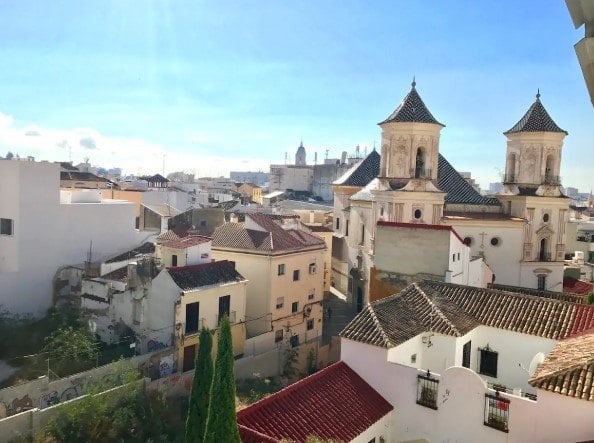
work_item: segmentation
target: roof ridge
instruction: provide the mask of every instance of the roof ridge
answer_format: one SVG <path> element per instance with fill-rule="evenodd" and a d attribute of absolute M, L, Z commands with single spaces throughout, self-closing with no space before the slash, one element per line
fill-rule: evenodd
<path fill-rule="evenodd" d="M 437 315 L 448 325 L 450 329 L 454 331 L 457 336 L 461 336 L 463 335 L 457 327 L 453 323 L 441 310 L 426 293 L 416 282 L 412 284 L 421 292 L 421 293 L 426 299 L 436 312 Z M 430 327 L 431 330 L 431 324 Z"/>
<path fill-rule="evenodd" d="M 566 366 L 539 376 L 534 378 L 534 376 L 529 379 L 529 383 L 532 385 L 552 377 L 556 377 L 562 374 L 568 373 L 573 371 L 577 369 L 582 369 L 587 366 L 594 364 L 594 354 L 585 361 L 568 366 Z"/>
<path fill-rule="evenodd" d="M 379 332 L 385 341 L 388 345 L 390 347 L 394 346 L 393 342 L 391 340 L 388 335 L 384 330 L 371 304 L 367 304 L 368 311 L 372 320 L 378 329 Z"/>

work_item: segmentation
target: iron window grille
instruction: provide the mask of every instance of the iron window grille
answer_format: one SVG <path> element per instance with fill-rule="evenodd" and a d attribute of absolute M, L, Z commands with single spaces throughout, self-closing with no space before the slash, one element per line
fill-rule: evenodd
<path fill-rule="evenodd" d="M 437 401 L 439 380 L 432 377 L 428 370 L 426 375 L 419 374 L 417 378 L 417 399 L 416 403 L 422 406 L 437 410 Z"/>
<path fill-rule="evenodd" d="M 495 395 L 489 394 L 490 393 L 485 394 L 484 425 L 488 426 L 506 433 L 509 432 L 508 424 L 509 416 L 509 410 L 510 400 L 500 396 L 498 391 L 496 391 Z"/>

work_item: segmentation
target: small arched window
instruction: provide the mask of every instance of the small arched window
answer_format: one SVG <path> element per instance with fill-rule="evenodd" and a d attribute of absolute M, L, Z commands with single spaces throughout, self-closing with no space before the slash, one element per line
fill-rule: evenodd
<path fill-rule="evenodd" d="M 415 161 L 415 166 L 414 177 L 417 178 L 424 178 L 425 176 L 425 152 L 423 148 L 419 147 L 417 150 Z"/>

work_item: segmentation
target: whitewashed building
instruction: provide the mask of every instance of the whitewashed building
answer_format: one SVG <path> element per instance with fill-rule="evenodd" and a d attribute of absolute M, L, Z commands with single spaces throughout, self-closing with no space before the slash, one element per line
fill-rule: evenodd
<path fill-rule="evenodd" d="M 148 236 L 135 230 L 135 208 L 133 204 L 125 201 L 102 199 L 98 190 L 87 190 L 78 192 L 60 191 L 60 165 L 46 162 L 2 161 L 0 168 L 0 307 L 14 313 L 30 313 L 39 315 L 52 305 L 54 293 L 54 277 L 60 267 L 74 265 L 82 268 L 85 260 L 101 261 L 113 254 L 130 249 L 142 243 Z"/>

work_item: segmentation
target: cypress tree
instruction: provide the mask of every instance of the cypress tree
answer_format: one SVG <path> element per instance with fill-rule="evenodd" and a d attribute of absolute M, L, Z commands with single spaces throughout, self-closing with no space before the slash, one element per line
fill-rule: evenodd
<path fill-rule="evenodd" d="M 234 374 L 234 364 L 231 329 L 229 320 L 226 315 L 221 322 L 217 346 L 217 353 L 213 380 L 210 398 L 210 402 L 204 443 L 240 443 L 239 431 L 237 425 L 235 397 L 236 392 Z"/>
<path fill-rule="evenodd" d="M 195 370 L 189 402 L 188 416 L 187 416 L 185 440 L 186 443 L 202 443 L 204 440 L 206 424 L 210 400 L 210 392 L 213 378 L 212 345 L 213 341 L 211 331 L 202 327 L 199 338 L 198 352 L 196 357 Z"/>

